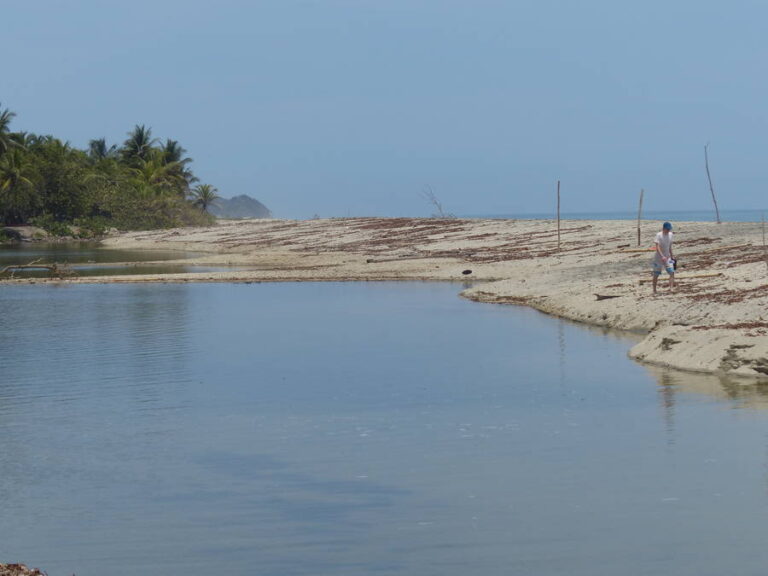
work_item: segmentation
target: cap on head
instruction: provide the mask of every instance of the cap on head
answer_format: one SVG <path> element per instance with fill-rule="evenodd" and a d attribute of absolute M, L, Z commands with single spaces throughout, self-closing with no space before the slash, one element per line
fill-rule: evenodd
<path fill-rule="evenodd" d="M 664 230 L 672 231 L 672 224 L 669 222 L 664 222 L 663 227 Z"/>

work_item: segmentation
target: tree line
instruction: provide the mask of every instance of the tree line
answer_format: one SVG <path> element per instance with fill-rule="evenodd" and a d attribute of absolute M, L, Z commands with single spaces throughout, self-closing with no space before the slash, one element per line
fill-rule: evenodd
<path fill-rule="evenodd" d="M 70 235 L 75 227 L 80 236 L 95 236 L 112 227 L 128 230 L 209 224 L 213 220 L 206 210 L 218 198 L 216 187 L 199 182 L 190 167 L 192 160 L 178 141 L 170 139 L 163 141 L 153 137 L 151 128 L 137 124 L 121 145 L 110 144 L 103 138 L 90 140 L 87 150 L 78 149 L 55 137 L 10 130 L 15 113 L 0 106 L 0 224 L 7 225 L 33 224 L 59 235 Z"/>

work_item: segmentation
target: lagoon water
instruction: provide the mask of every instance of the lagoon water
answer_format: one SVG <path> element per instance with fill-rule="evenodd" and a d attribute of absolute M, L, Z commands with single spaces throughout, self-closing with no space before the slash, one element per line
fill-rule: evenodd
<path fill-rule="evenodd" d="M 28 243 L 0 245 L 0 269 L 10 265 L 23 265 L 32 263 L 51 264 L 56 263 L 62 265 L 73 275 L 83 277 L 146 274 L 172 274 L 188 272 L 208 272 L 227 271 L 228 267 L 193 266 L 177 261 L 195 256 L 195 254 L 175 251 L 143 251 L 104 249 L 91 242 L 54 244 L 40 243 Z M 14 278 L 38 278 L 51 276 L 47 270 L 38 270 L 29 269 L 14 271 Z M 178 262 L 166 262 L 173 260 Z"/>
<path fill-rule="evenodd" d="M 762 574 L 768 561 L 768 418 L 762 388 L 738 388 L 711 378 L 650 371 L 625 357 L 633 338 L 585 328 L 520 308 L 473 303 L 457 298 L 458 284 L 309 284 L 0 286 L 0 562 L 20 561 L 43 568 L 52 576 L 164 574 L 364 575 L 683 575 Z"/>

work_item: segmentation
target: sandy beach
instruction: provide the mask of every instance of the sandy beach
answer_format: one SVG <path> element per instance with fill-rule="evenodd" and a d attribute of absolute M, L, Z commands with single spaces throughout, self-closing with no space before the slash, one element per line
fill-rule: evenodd
<path fill-rule="evenodd" d="M 643 340 L 631 349 L 630 356 L 642 362 L 685 370 L 768 380 L 768 268 L 760 223 L 728 223 L 674 222 L 674 250 L 679 262 L 676 291 L 669 292 L 665 273 L 660 279 L 658 296 L 652 295 L 650 267 L 653 239 L 662 222 L 643 221 L 640 248 L 635 221 L 561 221 L 559 249 L 556 223 L 551 220 L 493 220 L 390 218 L 348 218 L 301 221 L 271 220 L 221 221 L 216 226 L 118 234 L 104 240 L 104 247 L 137 250 L 178 250 L 198 254 L 184 263 L 205 266 L 234 266 L 230 271 L 126 276 L 76 277 L 64 279 L 2 280 L 6 283 L 243 282 L 312 281 L 381 281 L 406 280 L 469 282 L 460 295 L 484 303 L 527 305 L 546 313 L 579 322 L 645 334 Z"/>

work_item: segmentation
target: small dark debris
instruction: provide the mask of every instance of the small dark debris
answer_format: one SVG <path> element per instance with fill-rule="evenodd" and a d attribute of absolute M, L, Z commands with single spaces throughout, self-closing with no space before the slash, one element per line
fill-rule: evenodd
<path fill-rule="evenodd" d="M 468 269 L 464 270 L 462 272 L 463 275 L 467 275 L 472 274 L 472 270 Z"/>
<path fill-rule="evenodd" d="M 662 350 L 667 351 L 669 351 L 673 345 L 678 344 L 682 341 L 671 339 L 673 338 L 663 338 L 660 346 L 661 346 Z"/>
<path fill-rule="evenodd" d="M 596 300 L 598 301 L 620 297 L 620 295 L 603 295 L 595 293 Z"/>

